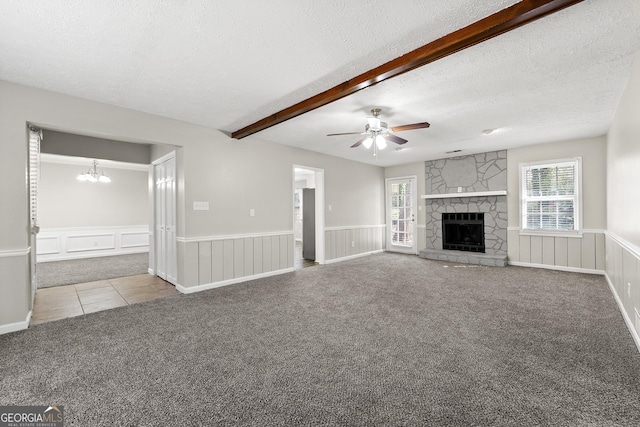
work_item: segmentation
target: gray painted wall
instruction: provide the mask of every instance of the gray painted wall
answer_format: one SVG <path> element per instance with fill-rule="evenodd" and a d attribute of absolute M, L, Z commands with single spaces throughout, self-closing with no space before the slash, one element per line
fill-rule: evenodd
<path fill-rule="evenodd" d="M 518 265 L 529 265 L 583 271 L 602 272 L 605 268 L 605 240 L 604 231 L 606 224 L 606 138 L 598 137 L 529 146 L 508 150 L 508 207 L 509 229 L 508 234 L 509 262 Z M 540 161 L 552 161 L 572 157 L 582 157 L 582 226 L 584 233 L 571 237 L 565 235 L 554 236 L 553 233 L 530 235 L 520 233 L 520 203 L 519 164 Z"/>
<path fill-rule="evenodd" d="M 640 192 L 638 188 L 640 180 L 640 54 L 635 62 L 632 74 L 620 103 L 608 135 L 606 158 L 607 158 L 607 226 L 608 230 L 623 238 L 640 249 Z"/>
<path fill-rule="evenodd" d="M 293 164 L 325 169 L 325 226 L 330 227 L 353 227 L 384 224 L 384 169 L 377 167 L 265 142 L 254 136 L 238 141 L 217 130 L 6 82 L 0 82 L 0 196 L 3 201 L 0 205 L 0 256 L 4 273 L 0 279 L 0 330 L 12 324 L 19 328 L 26 320 L 30 307 L 30 280 L 28 271 L 30 248 L 26 171 L 27 159 L 27 122 L 43 128 L 83 135 L 99 135 L 107 139 L 181 147 L 176 150 L 178 171 L 177 202 L 178 236 L 185 243 L 178 245 L 178 282 L 185 283 L 192 239 L 211 240 L 220 236 L 289 232 L 293 230 Z M 193 211 L 193 201 L 209 201 L 210 211 Z M 249 217 L 249 209 L 255 209 L 256 217 Z"/>
<path fill-rule="evenodd" d="M 43 132 L 43 139 L 41 143 L 41 152 L 45 153 L 101 159 L 134 163 L 149 164 L 151 159 L 151 146 L 147 144 L 132 143 L 112 140 L 107 139 L 61 132 L 45 129 Z"/>
<path fill-rule="evenodd" d="M 149 207 L 148 172 L 142 171 L 97 167 L 104 170 L 111 179 L 112 183 L 94 183 L 77 181 L 76 176 L 89 168 L 90 164 L 86 166 L 41 162 L 38 201 L 38 211 L 40 227 L 45 228 L 149 225 Z"/>
<path fill-rule="evenodd" d="M 619 105 L 607 138 L 607 215 L 606 266 L 607 278 L 636 341 L 636 344 L 640 350 L 640 192 L 637 187 L 640 180 L 640 109 L 640 54 L 636 59 L 631 76 Z"/>
<path fill-rule="evenodd" d="M 589 138 L 529 146 L 508 150 L 508 198 L 509 227 L 520 227 L 519 172 L 519 163 L 542 161 L 549 161 L 574 157 L 582 157 L 583 213 L 583 228 L 604 230 L 606 226 L 607 211 L 606 206 L 606 169 L 607 165 L 606 137 Z"/>

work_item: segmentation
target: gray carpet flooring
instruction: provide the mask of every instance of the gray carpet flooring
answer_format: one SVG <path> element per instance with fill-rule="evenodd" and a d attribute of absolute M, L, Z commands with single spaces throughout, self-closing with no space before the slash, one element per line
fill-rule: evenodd
<path fill-rule="evenodd" d="M 38 288 L 43 288 L 96 281 L 148 273 L 149 252 L 141 253 L 71 260 L 46 262 L 38 263 L 36 267 Z"/>
<path fill-rule="evenodd" d="M 192 294 L 182 295 L 39 325 L 27 330 L 0 336 L 0 405 L 64 405 L 68 425 L 94 426 L 215 425 L 508 425 L 513 426 L 640 425 L 640 356 L 603 277 L 517 267 L 498 268 L 462 266 L 410 256 L 385 253 Z"/>

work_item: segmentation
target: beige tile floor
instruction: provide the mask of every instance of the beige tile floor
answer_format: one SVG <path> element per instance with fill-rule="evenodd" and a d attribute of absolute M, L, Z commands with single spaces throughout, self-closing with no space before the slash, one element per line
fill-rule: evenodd
<path fill-rule="evenodd" d="M 45 288 L 36 290 L 35 304 L 31 321 L 31 325 L 35 325 L 61 319 L 109 309 L 179 294 L 174 286 L 156 276 L 143 274 L 134 276 L 79 284 Z"/>

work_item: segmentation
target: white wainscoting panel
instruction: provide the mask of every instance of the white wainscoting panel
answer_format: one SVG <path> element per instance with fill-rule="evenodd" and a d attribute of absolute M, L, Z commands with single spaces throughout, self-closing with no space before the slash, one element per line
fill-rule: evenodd
<path fill-rule="evenodd" d="M 39 257 L 43 255 L 50 254 L 59 254 L 61 245 L 60 244 L 60 235 L 44 236 L 40 234 L 37 239 L 37 254 Z"/>
<path fill-rule="evenodd" d="M 529 234 L 520 234 L 520 230 L 516 228 L 509 228 L 507 234 L 509 263 L 513 265 L 549 268 L 568 271 L 603 274 L 605 269 L 605 230 L 584 230 L 580 236 L 537 235 Z"/>
<path fill-rule="evenodd" d="M 202 237 L 196 238 L 178 238 L 178 246 L 182 248 L 179 253 L 184 253 L 185 271 L 178 289 L 184 293 L 190 293 L 276 274 L 293 271 L 294 244 L 293 231 L 247 235 Z"/>
<path fill-rule="evenodd" d="M 251 234 L 189 238 L 178 238 L 178 253 L 184 256 L 184 268 L 177 289 L 184 293 L 190 293 L 255 279 L 293 271 L 295 243 L 293 231 Z M 327 228 L 325 232 L 325 262 L 333 262 L 382 251 L 385 246 L 384 224 L 373 226 L 362 226 Z"/>
<path fill-rule="evenodd" d="M 420 250 L 426 249 L 426 225 L 420 223 L 417 227 L 418 248 L 418 252 L 422 251 Z"/>
<path fill-rule="evenodd" d="M 325 262 L 335 262 L 341 260 L 383 251 L 386 245 L 385 234 L 386 227 L 383 223 L 382 225 L 360 226 L 334 227 L 329 227 L 325 229 Z"/>
<path fill-rule="evenodd" d="M 140 231 L 136 232 L 121 232 L 121 248 L 137 248 L 144 247 L 148 248 L 149 244 L 149 235 L 148 231 Z"/>
<path fill-rule="evenodd" d="M 87 252 L 97 250 L 115 250 L 115 233 L 90 234 L 86 234 L 68 235 L 66 239 L 66 253 L 77 252 Z"/>
<path fill-rule="evenodd" d="M 28 328 L 31 313 L 32 303 L 31 295 L 30 274 L 30 247 L 21 249 L 0 250 L 0 271 L 2 275 L 2 280 L 0 296 L 0 334 L 8 333 Z"/>
<path fill-rule="evenodd" d="M 37 262 L 43 262 L 95 257 L 145 252 L 149 252 L 149 225 L 139 226 L 107 227 L 80 227 L 58 228 L 42 228 L 37 237 L 36 250 Z"/>
<path fill-rule="evenodd" d="M 606 232 L 606 277 L 609 285 L 632 336 L 639 351 L 640 351 L 640 318 L 638 313 L 640 313 L 640 248 L 636 247 L 613 233 Z"/>

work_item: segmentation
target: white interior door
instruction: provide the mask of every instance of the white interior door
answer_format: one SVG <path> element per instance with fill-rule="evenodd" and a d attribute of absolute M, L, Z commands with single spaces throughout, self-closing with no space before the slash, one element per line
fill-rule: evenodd
<path fill-rule="evenodd" d="M 176 177 L 175 157 L 171 157 L 154 165 L 155 190 L 154 197 L 155 208 L 154 213 L 154 256 L 155 274 L 168 282 L 177 284 L 176 243 Z"/>
<path fill-rule="evenodd" d="M 165 257 L 166 251 L 164 246 L 165 242 L 164 205 L 165 190 L 164 171 L 164 163 L 154 165 L 155 188 L 154 197 L 155 208 L 154 213 L 154 274 L 166 280 L 166 266 Z"/>
<path fill-rule="evenodd" d="M 401 178 L 387 179 L 386 197 L 387 213 L 387 250 L 395 252 L 417 254 L 417 229 L 416 218 L 417 196 L 417 178 L 414 176 Z"/>

